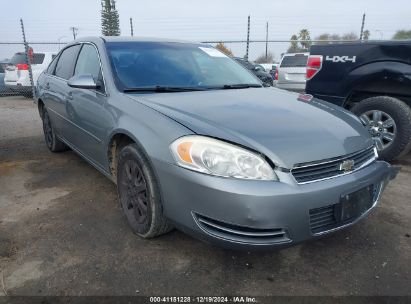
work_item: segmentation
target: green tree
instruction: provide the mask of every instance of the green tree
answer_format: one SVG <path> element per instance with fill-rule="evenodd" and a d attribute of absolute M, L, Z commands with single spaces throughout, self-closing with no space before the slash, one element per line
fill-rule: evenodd
<path fill-rule="evenodd" d="M 228 48 L 226 46 L 223 42 L 220 42 L 214 47 L 219 50 L 228 56 L 232 57 L 234 56 L 231 50 Z"/>
<path fill-rule="evenodd" d="M 311 40 L 310 33 L 308 30 L 309 29 L 301 29 L 299 34 L 298 37 L 300 41 L 301 48 L 307 50 L 308 50 L 311 44 Z"/>
<path fill-rule="evenodd" d="M 353 32 L 349 32 L 351 33 L 346 33 L 342 35 L 341 40 L 359 40 L 359 39 L 358 35 Z"/>
<path fill-rule="evenodd" d="M 337 41 L 340 40 L 358 40 L 359 38 L 355 33 L 351 32 L 347 33 L 346 33 L 341 36 L 338 34 L 334 34 L 324 33 L 316 37 L 315 40 L 323 40 L 321 41 L 316 41 L 315 44 L 326 44 L 341 43 Z M 364 34 L 364 40 L 367 33 L 367 40 L 369 36 L 369 31 L 365 31 Z"/>
<path fill-rule="evenodd" d="M 295 34 L 291 36 L 290 41 L 291 39 L 290 46 L 287 51 L 289 53 L 290 53 L 300 52 L 302 50 L 299 47 L 298 42 L 298 38 Z"/>
<path fill-rule="evenodd" d="M 369 30 L 365 30 L 363 33 L 363 40 L 369 40 L 369 39 L 371 35 Z"/>
<path fill-rule="evenodd" d="M 289 53 L 307 51 L 309 48 L 311 44 L 311 40 L 310 33 L 307 29 L 301 29 L 298 35 L 292 35 L 291 39 L 290 46 L 287 51 Z"/>
<path fill-rule="evenodd" d="M 115 4 L 115 0 L 102 0 L 101 3 L 102 7 L 101 14 L 101 18 L 102 34 L 105 36 L 119 36 L 120 34 L 119 19 L 119 15 L 117 10 L 116 9 Z"/>
<path fill-rule="evenodd" d="M 411 39 L 411 30 L 398 30 L 394 35 L 392 38 L 393 39 L 398 40 Z"/>

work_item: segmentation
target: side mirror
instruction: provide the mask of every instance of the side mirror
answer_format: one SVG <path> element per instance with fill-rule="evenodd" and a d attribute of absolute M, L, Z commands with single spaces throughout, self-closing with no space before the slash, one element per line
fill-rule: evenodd
<path fill-rule="evenodd" d="M 82 75 L 74 76 L 68 80 L 68 86 L 75 88 L 84 89 L 96 89 L 99 87 L 98 86 L 91 75 L 89 74 L 84 74 L 86 75 Z"/>

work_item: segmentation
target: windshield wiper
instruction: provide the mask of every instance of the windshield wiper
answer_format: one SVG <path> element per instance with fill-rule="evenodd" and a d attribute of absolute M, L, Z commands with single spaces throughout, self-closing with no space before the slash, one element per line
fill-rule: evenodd
<path fill-rule="evenodd" d="M 235 89 L 252 88 L 258 88 L 262 87 L 262 85 L 256 84 L 227 84 L 222 87 L 224 89 Z"/>
<path fill-rule="evenodd" d="M 153 87 L 144 87 L 126 88 L 122 91 L 125 93 L 130 92 L 156 92 L 160 93 L 167 92 L 182 92 L 197 91 L 201 91 L 205 90 L 205 88 L 197 87 L 177 87 L 159 86 L 155 86 Z"/>

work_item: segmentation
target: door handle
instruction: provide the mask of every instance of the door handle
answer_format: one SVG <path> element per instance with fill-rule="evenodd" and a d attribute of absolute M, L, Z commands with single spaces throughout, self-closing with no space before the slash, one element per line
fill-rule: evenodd
<path fill-rule="evenodd" d="M 48 81 L 46 84 L 46 89 L 50 89 L 50 85 Z"/>
<path fill-rule="evenodd" d="M 72 92 L 69 92 L 67 95 L 67 99 L 69 100 L 73 100 L 73 97 Z"/>

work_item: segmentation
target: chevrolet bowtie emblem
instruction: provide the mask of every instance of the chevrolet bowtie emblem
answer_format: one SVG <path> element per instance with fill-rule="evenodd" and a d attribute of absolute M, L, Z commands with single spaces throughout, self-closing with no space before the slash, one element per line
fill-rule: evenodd
<path fill-rule="evenodd" d="M 344 173 L 352 171 L 354 166 L 354 160 L 347 160 L 343 161 L 340 165 L 340 169 L 339 167 L 340 170 L 346 172 Z"/>

